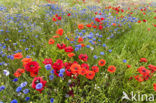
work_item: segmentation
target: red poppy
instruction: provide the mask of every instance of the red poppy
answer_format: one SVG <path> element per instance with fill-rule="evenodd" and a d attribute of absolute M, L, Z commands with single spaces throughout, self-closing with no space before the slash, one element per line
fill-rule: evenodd
<path fill-rule="evenodd" d="M 67 16 L 71 16 L 70 12 L 69 14 L 68 12 Z"/>
<path fill-rule="evenodd" d="M 52 67 L 54 68 L 52 69 L 61 70 L 59 69 L 63 68 L 64 65 L 62 60 L 58 59 L 55 63 L 53 63 Z"/>
<path fill-rule="evenodd" d="M 59 17 L 56 18 L 59 20 L 61 20 L 62 19 L 60 15 Z"/>
<path fill-rule="evenodd" d="M 146 58 L 142 58 L 141 57 L 140 62 L 148 62 Z"/>
<path fill-rule="evenodd" d="M 156 83 L 153 83 L 153 88 L 155 92 L 156 90 Z"/>
<path fill-rule="evenodd" d="M 134 76 L 135 79 L 140 82 L 144 81 L 144 80 L 141 76 L 137 75 L 138 76 Z"/>
<path fill-rule="evenodd" d="M 76 55 L 73 53 L 69 53 L 68 56 L 70 58 Z"/>
<path fill-rule="evenodd" d="M 78 72 L 78 74 L 83 75 L 84 75 L 88 72 L 87 71 L 85 68 L 81 68 Z"/>
<path fill-rule="evenodd" d="M 139 21 L 138 19 L 138 23 L 141 23 L 140 19 Z"/>
<path fill-rule="evenodd" d="M 78 43 L 83 42 L 83 38 L 81 37 L 78 38 Z"/>
<path fill-rule="evenodd" d="M 83 29 L 84 27 L 84 25 L 83 24 L 79 24 L 78 27 L 79 29 Z"/>
<path fill-rule="evenodd" d="M 102 21 L 98 18 L 95 18 L 96 23 L 97 22 L 98 22 Z"/>
<path fill-rule="evenodd" d="M 127 64 L 127 68 L 132 68 L 130 67 L 132 66 Z"/>
<path fill-rule="evenodd" d="M 64 63 L 65 69 L 70 69 L 70 68 L 73 63 L 64 62 L 66 63 Z"/>
<path fill-rule="evenodd" d="M 152 73 L 156 71 L 156 66 L 150 64 L 148 67 L 152 72 Z"/>
<path fill-rule="evenodd" d="M 21 60 L 23 62 L 23 66 L 24 66 L 28 63 L 32 61 L 32 58 L 25 58 Z"/>
<path fill-rule="evenodd" d="M 90 24 L 85 25 L 88 27 L 89 27 L 93 26 Z"/>
<path fill-rule="evenodd" d="M 59 76 L 60 70 L 56 69 L 54 69 L 54 73 L 58 78 Z"/>
<path fill-rule="evenodd" d="M 104 19 L 102 16 L 101 20 L 105 20 Z"/>
<path fill-rule="evenodd" d="M 112 23 L 113 26 L 116 26 L 116 23 Z"/>
<path fill-rule="evenodd" d="M 124 9 L 121 9 L 121 12 L 124 12 Z"/>
<path fill-rule="evenodd" d="M 71 76 L 72 74 L 72 73 L 70 69 L 66 69 L 65 72 L 67 76 Z"/>
<path fill-rule="evenodd" d="M 51 38 L 51 40 L 50 38 L 48 43 L 50 44 L 54 44 L 55 43 L 54 39 Z"/>
<path fill-rule="evenodd" d="M 85 44 L 82 43 L 81 45 L 80 43 L 81 47 L 85 47 Z"/>
<path fill-rule="evenodd" d="M 148 28 L 146 29 L 149 31 L 152 29 Z"/>
<path fill-rule="evenodd" d="M 57 20 L 54 16 L 52 19 L 53 21 L 57 21 Z"/>
<path fill-rule="evenodd" d="M 144 13 L 143 11 L 143 15 L 146 15 L 145 11 Z"/>
<path fill-rule="evenodd" d="M 16 72 L 23 73 L 26 71 L 24 69 L 20 69 L 20 68 L 16 70 Z"/>
<path fill-rule="evenodd" d="M 43 80 L 42 77 L 35 77 L 32 83 L 32 88 L 33 88 L 40 92 L 41 93 L 42 89 L 43 91 L 46 84 L 46 81 Z M 39 83 L 43 84 L 42 85 L 42 88 L 40 89 L 36 89 L 36 85 Z"/>
<path fill-rule="evenodd" d="M 138 68 L 138 72 L 144 76 L 146 76 L 150 74 L 150 70 L 146 69 L 146 68 L 142 66 Z"/>
<path fill-rule="evenodd" d="M 74 91 L 72 90 L 70 90 L 67 94 L 70 96 L 74 97 Z"/>
<path fill-rule="evenodd" d="M 99 25 L 99 30 L 102 30 L 103 28 L 103 26 L 101 25 Z"/>
<path fill-rule="evenodd" d="M 53 62 L 51 58 L 48 59 L 47 57 L 45 60 L 44 58 L 43 64 L 48 65 L 46 64 L 51 64 L 51 66 Z"/>
<path fill-rule="evenodd" d="M 63 35 L 64 30 L 61 28 L 59 28 L 56 32 L 56 34 L 59 34 L 60 36 Z"/>
<path fill-rule="evenodd" d="M 107 72 L 114 73 L 116 71 L 116 67 L 114 66 L 109 66 L 107 70 L 109 71 Z"/>
<path fill-rule="evenodd" d="M 81 67 L 86 69 L 89 70 L 89 65 L 85 63 L 83 63 L 82 65 L 81 63 Z"/>
<path fill-rule="evenodd" d="M 18 78 L 19 77 L 21 76 L 21 73 L 17 72 L 16 73 L 15 71 L 14 76 Z"/>
<path fill-rule="evenodd" d="M 13 55 L 14 57 L 14 59 L 19 59 L 23 58 L 23 57 L 22 53 L 17 53 Z"/>
<path fill-rule="evenodd" d="M 25 70 L 29 72 L 38 72 L 40 67 L 39 68 L 39 64 L 35 61 L 32 61 L 30 62 L 25 65 Z"/>
<path fill-rule="evenodd" d="M 98 66 L 92 66 L 92 70 L 96 73 L 97 72 L 99 72 L 99 70 Z"/>
<path fill-rule="evenodd" d="M 53 38 L 59 38 L 59 35 L 54 35 Z"/>
<path fill-rule="evenodd" d="M 81 68 L 82 67 L 78 64 L 72 64 L 70 68 L 70 69 L 73 74 L 77 74 Z"/>
<path fill-rule="evenodd" d="M 143 22 L 147 22 L 147 20 L 143 19 Z"/>
<path fill-rule="evenodd" d="M 88 59 L 88 58 L 87 54 L 80 54 L 79 57 L 79 59 L 86 62 Z"/>
<path fill-rule="evenodd" d="M 72 46 L 67 46 L 69 47 L 65 47 L 64 51 L 65 49 L 65 52 L 73 52 L 74 51 Z"/>
<path fill-rule="evenodd" d="M 30 76 L 32 77 L 36 77 L 38 74 L 38 72 L 30 72 Z"/>
<path fill-rule="evenodd" d="M 58 42 L 57 46 L 59 49 L 63 49 L 67 46 L 63 43 L 61 43 L 59 44 Z"/>
<path fill-rule="evenodd" d="M 134 77 L 130 77 L 129 80 L 132 80 L 133 78 Z"/>
<path fill-rule="evenodd" d="M 156 19 L 156 17 L 153 18 Z"/>
<path fill-rule="evenodd" d="M 24 74 L 25 70 L 23 69 L 19 69 L 21 68 L 17 69 L 15 73 L 14 74 L 15 77 L 20 77 L 23 72 Z"/>
<path fill-rule="evenodd" d="M 93 28 L 97 28 L 97 26 L 95 25 L 93 25 Z"/>
<path fill-rule="evenodd" d="M 99 65 L 100 66 L 104 66 L 106 63 L 106 61 L 102 59 L 101 60 L 100 59 L 98 63 Z"/>
<path fill-rule="evenodd" d="M 94 71 L 90 71 L 88 70 L 86 74 L 86 78 L 90 79 L 91 80 L 94 78 L 95 74 L 95 72 Z"/>

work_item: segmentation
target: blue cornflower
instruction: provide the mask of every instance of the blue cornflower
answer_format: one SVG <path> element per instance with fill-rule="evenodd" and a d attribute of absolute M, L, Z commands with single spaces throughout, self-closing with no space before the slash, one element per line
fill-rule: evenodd
<path fill-rule="evenodd" d="M 5 88 L 5 86 L 0 86 L 0 91 L 4 90 Z"/>
<path fill-rule="evenodd" d="M 11 54 L 10 59 L 12 59 L 13 61 L 14 57 L 13 54 L 12 56 Z"/>
<path fill-rule="evenodd" d="M 88 48 L 90 48 L 90 45 L 85 46 Z"/>
<path fill-rule="evenodd" d="M 91 40 L 89 40 L 89 43 L 93 43 L 93 41 Z"/>
<path fill-rule="evenodd" d="M 81 32 L 78 34 L 81 36 L 84 34 Z"/>
<path fill-rule="evenodd" d="M 24 83 L 21 83 L 20 87 L 22 87 L 22 88 L 26 86 L 27 84 L 27 82 L 22 82 Z"/>
<path fill-rule="evenodd" d="M 16 88 L 16 91 L 17 93 L 21 91 L 22 90 L 22 86 L 21 88 L 20 86 Z"/>
<path fill-rule="evenodd" d="M 125 63 L 128 61 L 125 59 L 122 61 Z"/>
<path fill-rule="evenodd" d="M 30 97 L 26 97 L 25 100 L 25 101 L 29 101 L 30 99 Z"/>
<path fill-rule="evenodd" d="M 93 41 L 96 41 L 96 38 L 93 38 Z"/>
<path fill-rule="evenodd" d="M 78 51 L 80 49 L 77 47 L 76 46 L 75 51 Z"/>
<path fill-rule="evenodd" d="M 7 58 L 10 58 L 10 55 L 8 55 Z"/>
<path fill-rule="evenodd" d="M 16 82 L 18 81 L 18 78 L 16 78 L 11 81 Z"/>
<path fill-rule="evenodd" d="M 17 43 L 13 43 L 13 45 L 17 45 Z"/>
<path fill-rule="evenodd" d="M 49 78 L 51 80 L 53 80 L 54 76 L 55 75 L 50 75 Z"/>
<path fill-rule="evenodd" d="M 26 52 L 29 48 L 25 48 Z"/>
<path fill-rule="evenodd" d="M 6 38 L 5 41 L 8 41 L 10 39 Z"/>
<path fill-rule="evenodd" d="M 24 89 L 23 92 L 25 94 L 29 93 L 29 89 Z"/>
<path fill-rule="evenodd" d="M 27 39 L 23 39 L 23 42 L 27 41 L 25 40 Z"/>
<path fill-rule="evenodd" d="M 97 36 L 100 38 L 102 38 L 102 35 Z"/>
<path fill-rule="evenodd" d="M 59 73 L 59 77 L 63 77 L 64 74 L 63 73 Z"/>
<path fill-rule="evenodd" d="M 40 89 L 44 86 L 43 85 L 42 83 L 38 83 L 36 86 L 36 89 Z"/>
<path fill-rule="evenodd" d="M 45 68 L 48 70 L 52 69 L 51 68 L 51 64 L 47 64 L 46 66 L 45 64 Z"/>
<path fill-rule="evenodd" d="M 104 47 L 106 47 L 106 44 L 101 45 Z"/>
<path fill-rule="evenodd" d="M 7 54 L 2 54 L 2 57 L 5 57 L 6 55 Z"/>
<path fill-rule="evenodd" d="M 15 100 L 13 100 L 9 103 L 18 103 L 18 101 L 14 99 Z"/>
<path fill-rule="evenodd" d="M 49 72 L 52 74 L 54 73 L 54 69 Z"/>
<path fill-rule="evenodd" d="M 99 58 L 95 55 L 93 56 L 95 60 L 96 59 Z"/>
<path fill-rule="evenodd" d="M 31 57 L 27 55 L 26 58 L 30 58 Z"/>
<path fill-rule="evenodd" d="M 111 48 L 110 50 L 107 51 L 112 52 Z"/>
<path fill-rule="evenodd" d="M 50 103 L 53 103 L 54 102 L 54 98 L 51 98 L 50 101 Z"/>
<path fill-rule="evenodd" d="M 38 35 L 36 35 L 35 38 L 38 38 Z"/>
<path fill-rule="evenodd" d="M 101 55 L 104 55 L 104 52 L 100 52 Z"/>
<path fill-rule="evenodd" d="M 7 48 L 5 47 L 7 46 L 3 46 L 3 49 Z"/>
<path fill-rule="evenodd" d="M 60 68 L 60 73 L 64 73 L 65 71 L 65 69 L 63 67 L 61 70 Z"/>

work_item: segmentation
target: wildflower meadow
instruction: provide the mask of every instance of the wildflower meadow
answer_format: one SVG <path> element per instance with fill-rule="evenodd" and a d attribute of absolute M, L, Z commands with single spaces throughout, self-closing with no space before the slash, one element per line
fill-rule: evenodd
<path fill-rule="evenodd" d="M 156 0 L 151 0 L 148 1 L 144 0 L 93 0 L 0 0 L 0 103 L 156 103 Z"/>

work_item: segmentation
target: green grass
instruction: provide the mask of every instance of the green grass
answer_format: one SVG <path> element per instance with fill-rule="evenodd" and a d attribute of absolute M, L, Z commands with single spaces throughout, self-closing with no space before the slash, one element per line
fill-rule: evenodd
<path fill-rule="evenodd" d="M 42 68 L 40 71 L 39 76 L 44 76 L 44 78 L 48 83 L 47 88 L 40 94 L 31 87 L 31 85 L 33 78 L 30 77 L 28 72 L 22 75 L 17 83 L 13 83 L 11 79 L 14 79 L 13 73 L 19 68 L 22 68 L 22 63 L 18 60 L 9 60 L 3 57 L 0 58 L 0 61 L 6 61 L 11 64 L 6 67 L 1 65 L 0 72 L 3 72 L 7 67 L 11 74 L 7 77 L 0 73 L 0 84 L 6 86 L 6 90 L 1 92 L 0 93 L 0 100 L 4 101 L 4 103 L 9 103 L 12 99 L 17 99 L 21 103 L 25 99 L 20 97 L 25 97 L 27 96 L 31 98 L 32 103 L 49 103 L 50 98 L 54 98 L 55 103 L 63 102 L 70 103 L 80 103 L 80 99 L 82 103 L 88 102 L 95 103 L 104 103 L 102 102 L 111 103 L 115 103 L 120 102 L 125 103 L 126 101 L 121 100 L 123 91 L 129 93 L 133 91 L 137 93 L 139 91 L 143 94 L 155 94 L 155 91 L 153 89 L 153 83 L 155 83 L 155 75 L 149 80 L 140 83 L 133 79 L 129 82 L 129 78 L 137 74 L 138 74 L 137 69 L 139 66 L 143 65 L 146 67 L 150 64 L 156 65 L 156 29 L 151 23 L 155 23 L 156 19 L 153 19 L 156 15 L 154 12 L 150 12 L 147 16 L 141 15 L 140 10 L 138 13 L 140 14 L 133 14 L 134 17 L 138 17 L 140 20 L 147 19 L 147 23 L 137 23 L 133 24 L 131 28 L 119 34 L 115 33 L 115 37 L 108 40 L 106 39 L 107 35 L 102 38 L 102 44 L 105 43 L 109 47 L 105 49 L 101 47 L 94 47 L 95 51 L 93 53 L 88 49 L 84 49 L 80 52 L 76 52 L 77 56 L 71 60 L 71 61 L 76 60 L 80 62 L 77 58 L 79 53 L 87 53 L 89 57 L 88 64 L 91 66 L 97 64 L 99 59 L 101 58 L 105 59 L 107 63 L 105 67 L 100 67 L 100 72 L 96 74 L 95 79 L 89 80 L 83 77 L 79 77 L 80 85 L 73 88 L 75 96 L 73 97 L 65 98 L 66 92 L 72 88 L 67 86 L 68 80 L 69 78 L 63 81 L 62 79 L 56 77 L 53 81 L 47 80 L 50 73 L 45 70 L 42 61 L 46 58 L 52 58 L 53 62 L 58 59 L 62 59 L 65 61 L 70 61 L 70 60 L 64 52 L 57 49 L 56 50 L 56 46 L 48 45 L 48 40 L 54 35 L 57 28 L 64 28 L 64 34 L 71 34 L 76 35 L 73 31 L 77 29 L 77 24 L 91 22 L 89 21 L 74 19 L 70 20 L 66 15 L 65 18 L 67 20 L 66 24 L 62 24 L 58 26 L 53 26 L 53 23 L 47 22 L 44 10 L 46 8 L 40 8 L 36 7 L 36 11 L 31 8 L 32 12 L 23 12 L 23 8 L 28 8 L 32 4 L 32 0 L 26 1 L 22 0 L 14 1 L 4 0 L 4 5 L 10 9 L 16 5 L 16 8 L 12 15 L 14 15 L 17 13 L 21 13 L 26 16 L 29 16 L 28 21 L 36 22 L 40 26 L 41 30 L 38 28 L 32 32 L 28 32 L 25 30 L 21 34 L 13 28 L 18 26 L 13 24 L 10 28 L 11 32 L 0 35 L 0 42 L 4 42 L 8 48 L 10 47 L 13 49 L 11 51 L 5 50 L 6 53 L 10 55 L 16 50 L 21 49 L 24 57 L 29 54 L 32 54 L 32 58 L 38 62 Z M 17 96 L 15 89 L 24 81 L 28 82 L 27 88 L 30 88 L 30 93 L 26 95 L 22 94 L 22 96 Z M 107 67 L 110 65 L 115 65 L 117 69 L 115 73 L 111 74 L 107 72 Z M 65 40 L 65 35 L 55 41 L 58 43 L 63 42 L 68 45 L 70 45 L 69 41 Z M 93 55 L 97 55 L 104 50 L 105 55 L 100 57 L 98 60 L 93 59 Z M 139 63 L 140 58 L 148 58 L 148 63 Z M 4 14 L 0 19 L 4 24 L 7 23 L 3 17 L 7 14 Z M 99 31 L 100 33 L 105 35 L 109 30 L 102 30 L 104 31 Z M 88 15 L 79 15 L 78 18 L 84 18 L 88 17 Z M 19 40 L 27 38 L 25 37 L 29 37 L 26 42 L 20 42 Z M 90 32 L 94 32 L 94 29 L 89 29 L 86 34 Z M 73 82 L 78 83 L 79 80 L 71 79 Z M 126 64 L 129 64 L 133 67 L 127 68 Z M 38 39 L 31 35 L 39 35 Z M 108 49 L 112 49 L 112 53 L 108 53 Z M 127 59 L 127 63 L 123 63 L 123 59 Z M 13 46 L 13 43 L 18 43 L 18 46 Z M 6 37 L 10 39 L 10 41 L 5 41 Z M 25 51 L 26 47 L 29 47 L 29 51 Z M 5 25 L 0 28 L 6 29 Z M 30 46 L 35 45 L 34 49 Z M 24 24 L 28 22 L 23 20 Z M 150 27 L 150 31 L 146 30 Z M 120 28 L 122 29 L 127 28 L 126 27 Z M 100 88 L 95 89 L 96 86 Z M 151 10 L 155 10 L 153 7 Z M 86 44 L 90 44 L 87 41 Z M 52 18 L 47 18 L 50 20 Z M 113 27 L 109 29 L 114 29 Z M 82 4 L 84 7 L 86 6 Z M 32 53 L 35 52 L 35 54 Z"/>

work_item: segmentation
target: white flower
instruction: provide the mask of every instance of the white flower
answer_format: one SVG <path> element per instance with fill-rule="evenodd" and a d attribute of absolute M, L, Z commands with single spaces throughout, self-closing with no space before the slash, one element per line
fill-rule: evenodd
<path fill-rule="evenodd" d="M 3 73 L 7 76 L 10 74 L 8 70 L 3 70 Z"/>

